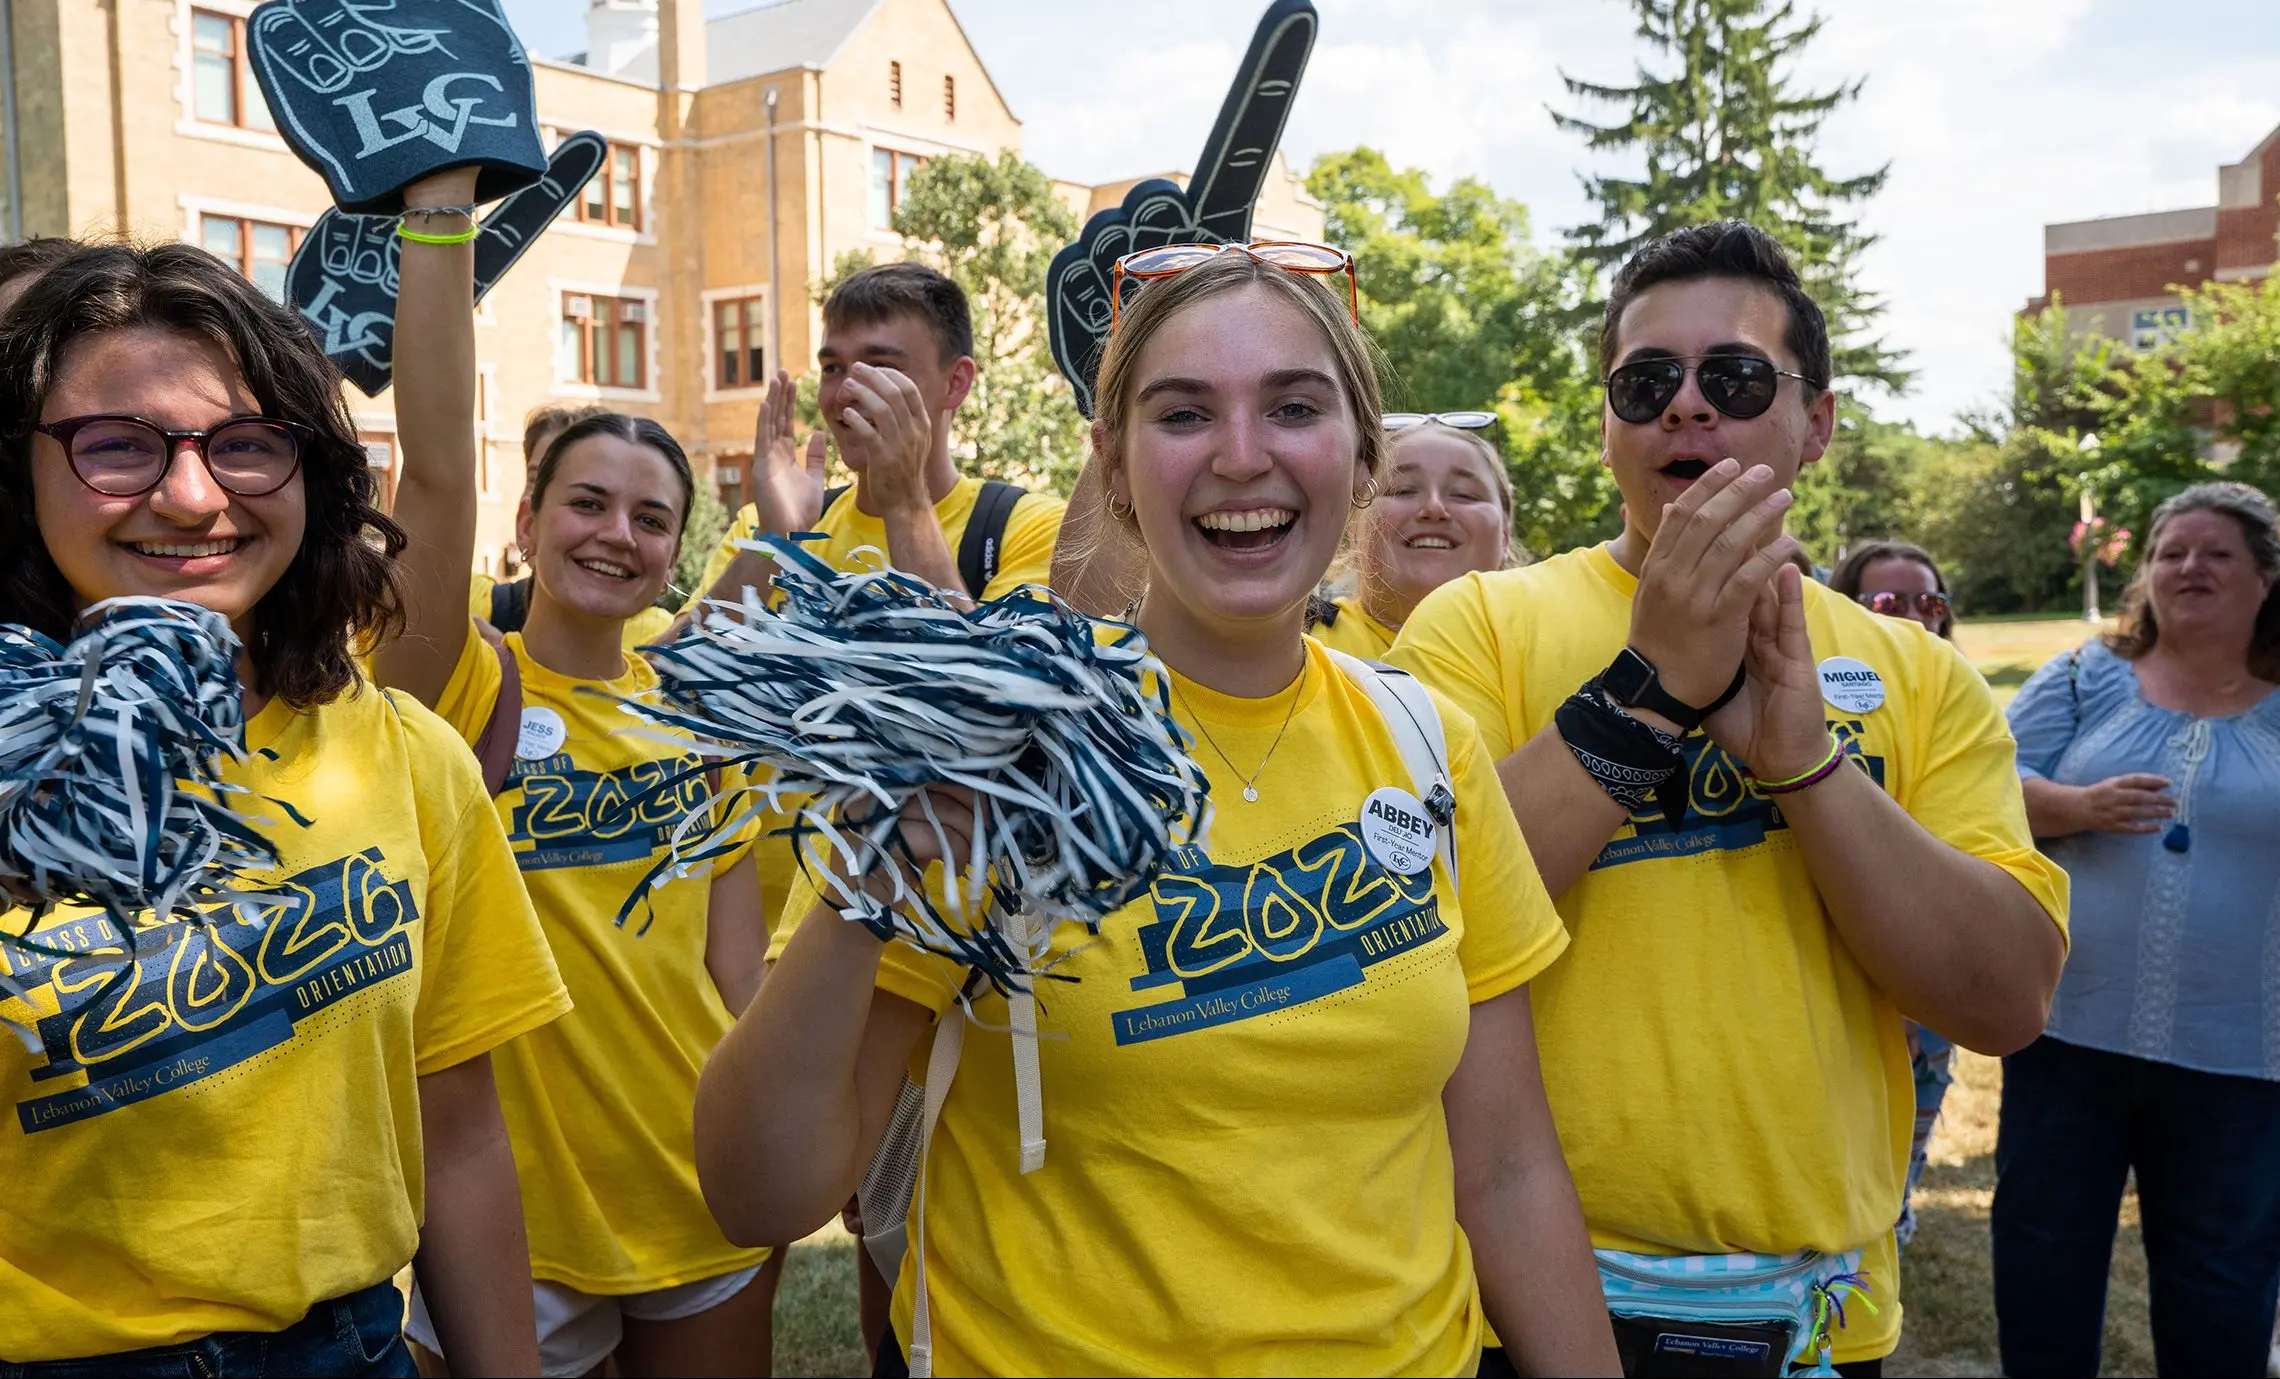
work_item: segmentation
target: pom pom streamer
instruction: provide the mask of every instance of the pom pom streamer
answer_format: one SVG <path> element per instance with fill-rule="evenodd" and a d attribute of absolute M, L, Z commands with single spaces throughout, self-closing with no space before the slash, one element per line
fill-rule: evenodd
<path fill-rule="evenodd" d="M 120 598 L 94 605 L 68 647 L 23 626 L 0 626 L 0 908 L 13 901 L 39 917 L 55 904 L 97 905 L 109 914 L 124 939 L 143 912 L 152 924 L 246 898 L 229 888 L 239 871 L 276 863 L 264 838 L 221 802 L 238 788 L 219 780 L 219 766 L 242 755 L 243 709 L 236 664 L 239 642 L 221 615 L 191 604 L 153 598 Z M 0 942 L 51 958 L 70 955 L 41 945 L 27 929 L 22 935 L 0 929 Z M 133 964 L 122 963 L 114 981 L 131 972 Z"/>
<path fill-rule="evenodd" d="M 841 574 L 788 540 L 756 542 L 778 563 L 782 610 L 770 611 L 748 590 L 742 603 L 710 600 L 703 618 L 676 640 L 646 650 L 661 680 L 661 699 L 626 701 L 632 713 L 697 736 L 700 752 L 731 765 L 773 768 L 772 780 L 733 786 L 685 815 L 650 885 L 734 849 L 733 835 L 767 806 L 797 800 L 790 837 L 820 836 L 840 861 L 819 880 L 848 920 L 967 965 L 1003 992 L 1024 991 L 1059 922 L 1075 921 L 1096 932 L 1100 918 L 1146 890 L 1170 852 L 1208 827 L 1208 784 L 1169 713 L 1168 679 L 1134 628 L 1102 639 L 1099 625 L 1034 587 L 967 610 L 919 579 L 890 569 Z M 941 904 L 936 903 L 903 833 L 930 828 L 943 863 Z M 939 789 L 971 793 L 976 817 L 953 832 L 938 812 Z M 892 878 L 893 900 L 883 903 L 855 883 L 872 875 Z M 723 794 L 740 807 L 716 809 Z"/>

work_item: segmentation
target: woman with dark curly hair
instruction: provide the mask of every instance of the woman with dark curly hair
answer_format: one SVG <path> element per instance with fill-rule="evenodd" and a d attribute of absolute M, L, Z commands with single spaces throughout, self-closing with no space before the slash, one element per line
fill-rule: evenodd
<path fill-rule="evenodd" d="M 2015 1375 L 2097 1373 L 2110 1257 L 2125 1178 L 2135 1175 L 2148 1268 L 2155 1363 L 2159 1374 L 2258 1374 L 2264 1367 L 2280 1285 L 2280 692 L 2280 515 L 2262 492 L 2231 482 L 2194 485 L 2155 509 L 2140 568 L 2124 595 L 2119 630 L 2043 667 L 2010 706 L 2028 818 L 2043 850 L 2073 877 L 2072 949 L 2041 1039 L 2005 1060 L 1992 1230 L 1995 1297 L 2004 1372 Z"/>
<path fill-rule="evenodd" d="M 472 757 L 454 732 L 413 700 L 363 683 L 357 660 L 401 619 L 394 563 L 405 537 L 381 511 L 331 364 L 301 321 L 201 249 L 92 247 L 42 272 L 0 330 L 0 618 L 63 639 L 88 606 L 121 595 L 182 599 L 224 614 L 242 641 L 246 758 L 227 771 L 280 861 L 274 873 L 246 878 L 246 901 L 204 923 L 146 922 L 124 933 L 97 912 L 0 913 L 0 927 L 77 956 L 43 965 L 0 943 L 15 978 L 0 1014 L 38 1031 L 34 1046 L 0 1038 L 0 1094 L 15 1107 L 0 1137 L 0 1355 L 26 1372 L 244 1373 L 413 1374 L 393 1275 L 412 1262 L 466 1370 L 530 1372 L 537 1361 L 515 1172 L 487 1057 L 491 1049 L 558 1016 L 568 1003 Z"/>

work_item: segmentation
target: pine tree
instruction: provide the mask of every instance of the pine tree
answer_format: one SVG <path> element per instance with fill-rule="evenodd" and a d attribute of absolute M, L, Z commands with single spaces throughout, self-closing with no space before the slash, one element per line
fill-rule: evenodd
<path fill-rule="evenodd" d="M 1600 208 L 1599 220 L 1569 232 L 1579 255 L 1603 269 L 1618 264 L 1644 242 L 1671 230 L 1720 218 L 1746 219 L 1776 237 L 1791 254 L 1809 291 L 1828 317 L 1837 377 L 1903 390 L 1910 379 L 1899 354 L 1874 333 L 1884 302 L 1855 282 L 1858 259 L 1877 240 L 1842 212 L 1878 193 L 1890 166 L 1851 178 L 1832 177 L 1814 162 L 1814 140 L 1830 113 L 1859 97 L 1862 79 L 1819 92 L 1798 91 L 1790 65 L 1822 29 L 1818 15 L 1798 20 L 1791 0 L 1631 0 L 1639 18 L 1637 33 L 1655 51 L 1678 62 L 1678 70 L 1664 76 L 1639 63 L 1633 86 L 1601 85 L 1561 74 L 1571 96 L 1624 108 L 1628 118 L 1605 126 L 1553 111 L 1558 127 L 1581 135 L 1591 151 L 1643 154 L 1643 179 L 1584 175 L 1585 190 Z"/>

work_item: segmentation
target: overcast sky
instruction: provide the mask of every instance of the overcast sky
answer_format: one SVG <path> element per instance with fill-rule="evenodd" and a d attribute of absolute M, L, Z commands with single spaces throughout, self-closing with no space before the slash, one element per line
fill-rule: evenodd
<path fill-rule="evenodd" d="M 1827 27 L 1805 61 L 1805 79 L 1820 84 L 1865 75 L 1863 99 L 1829 121 L 1820 148 L 1824 167 L 1844 176 L 1891 162 L 1891 181 L 1862 217 L 1883 239 L 1863 263 L 1863 279 L 1890 300 L 1885 327 L 1919 375 L 1908 397 L 1874 405 L 1940 431 L 1961 409 L 1994 401 L 2007 387 L 2008 318 L 2041 288 L 2043 223 L 2214 203 L 2216 165 L 2240 159 L 2280 121 L 2280 27 L 2267 0 L 1824 0 Z M 1588 213 L 1575 176 L 1586 158 L 1577 139 L 1553 128 L 1546 105 L 1586 114 L 1565 97 L 1559 72 L 1613 84 L 1627 82 L 1641 53 L 1627 5 L 1611 0 L 1318 0 L 1324 25 L 1284 141 L 1299 169 L 1318 154 L 1367 142 L 1441 180 L 1473 174 L 1529 206 L 1538 243 L 1550 244 Z M 1026 156 L 1056 177 L 1100 182 L 1192 162 L 1255 22 L 1250 5 L 1202 0 L 950 0 L 1024 130 Z M 554 57 L 583 49 L 583 0 L 506 0 L 532 51 Z M 749 0 L 707 0 L 712 14 L 750 8 Z"/>

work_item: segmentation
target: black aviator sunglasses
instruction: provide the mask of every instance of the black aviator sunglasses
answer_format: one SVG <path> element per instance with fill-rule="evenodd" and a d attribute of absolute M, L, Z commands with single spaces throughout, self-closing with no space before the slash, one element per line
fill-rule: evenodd
<path fill-rule="evenodd" d="M 1624 423 L 1641 424 L 1655 420 L 1679 393 L 1690 370 L 1694 374 L 1703 397 L 1724 416 L 1746 420 L 1763 415 L 1774 402 L 1779 378 L 1786 377 L 1811 385 L 1813 381 L 1800 374 L 1779 369 L 1770 360 L 1755 355 L 1719 354 L 1693 357 L 1664 356 L 1637 360 L 1614 369 L 1603 381 L 1612 413 Z"/>

